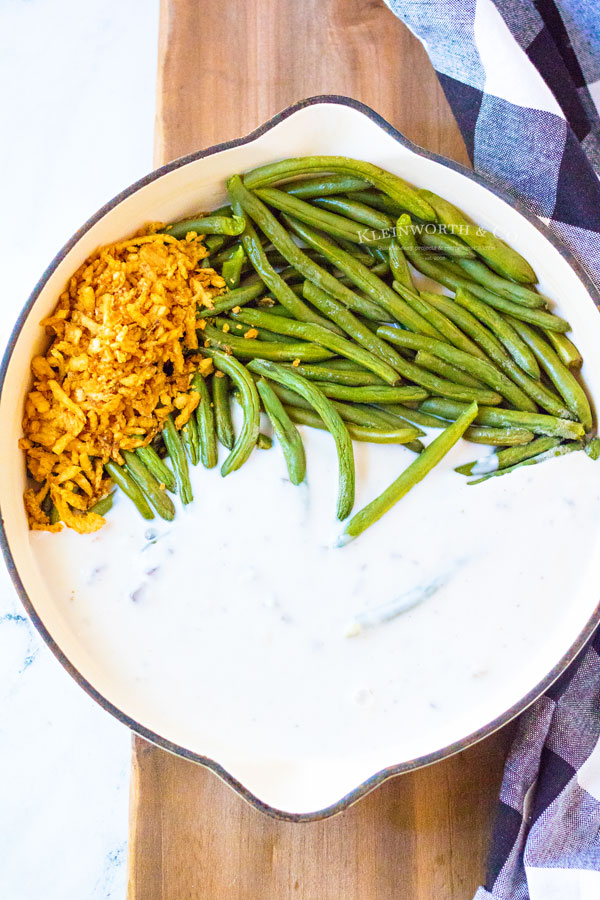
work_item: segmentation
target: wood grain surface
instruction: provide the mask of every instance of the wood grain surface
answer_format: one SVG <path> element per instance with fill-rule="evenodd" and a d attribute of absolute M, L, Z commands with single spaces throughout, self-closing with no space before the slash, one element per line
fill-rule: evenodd
<path fill-rule="evenodd" d="M 338 94 L 355 97 L 369 105 L 418 144 L 467 164 L 468 159 L 462 138 L 426 54 L 420 44 L 380 0 L 161 0 L 161 7 L 155 157 L 157 164 L 214 144 L 246 134 L 279 111 L 298 100 L 318 94 Z"/>
<path fill-rule="evenodd" d="M 309 825 L 277 822 L 251 808 L 208 770 L 172 756 L 138 738 L 133 738 L 128 900 L 469 900 L 483 879 L 486 850 L 510 729 L 504 731 L 442 763 L 391 780 L 339 816 Z M 157 163 L 245 134 L 289 104 L 314 94 L 337 93 L 363 100 L 418 144 L 467 164 L 467 156 L 460 134 L 424 50 L 380 0 L 162 0 L 158 75 L 155 156 Z"/>
<path fill-rule="evenodd" d="M 470 900 L 484 877 L 484 864 L 508 734 L 505 730 L 453 758 L 415 772 L 393 778 L 338 816 L 318 822 L 300 824 L 275 821 L 251 807 L 208 770 L 170 755 L 138 738 L 134 739 L 129 874 L 129 900 Z"/>

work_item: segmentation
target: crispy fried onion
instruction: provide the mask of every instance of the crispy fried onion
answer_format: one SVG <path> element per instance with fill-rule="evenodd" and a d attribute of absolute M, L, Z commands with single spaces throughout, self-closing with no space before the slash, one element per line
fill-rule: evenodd
<path fill-rule="evenodd" d="M 46 353 L 32 359 L 33 387 L 26 398 L 21 446 L 25 453 L 29 472 L 36 484 L 25 491 L 25 505 L 31 529 L 57 531 L 62 525 L 51 524 L 49 510 L 52 504 L 63 523 L 81 533 L 96 531 L 105 523 L 102 517 L 88 510 L 112 487 L 103 467 L 110 458 L 122 465 L 121 451 L 147 445 L 162 428 L 166 416 L 173 411 L 178 430 L 187 422 L 198 403 L 199 395 L 189 390 L 192 373 L 210 374 L 212 362 L 193 353 L 197 348 L 197 309 L 213 306 L 213 297 L 223 291 L 224 281 L 213 269 L 200 267 L 207 254 L 201 238 L 191 232 L 183 241 L 155 231 L 157 226 L 148 226 L 141 234 L 99 249 L 83 263 L 67 284 L 53 313 L 41 322 L 52 341 Z"/>

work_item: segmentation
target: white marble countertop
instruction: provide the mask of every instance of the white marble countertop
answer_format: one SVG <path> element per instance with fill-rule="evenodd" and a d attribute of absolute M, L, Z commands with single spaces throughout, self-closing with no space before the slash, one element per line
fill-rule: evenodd
<path fill-rule="evenodd" d="M 0 6 L 0 73 L 4 136 L 0 147 L 3 181 L 3 213 L 0 225 L 2 264 L 2 303 L 0 307 L 0 337 L 3 344 L 20 309 L 45 266 L 70 235 L 104 202 L 152 168 L 152 156 L 158 27 L 158 0 L 5 0 Z M 0 829 L 0 897 L 21 900 L 102 900 L 125 897 L 130 733 L 93 702 L 62 669 L 27 620 L 4 566 L 0 564 Z"/>

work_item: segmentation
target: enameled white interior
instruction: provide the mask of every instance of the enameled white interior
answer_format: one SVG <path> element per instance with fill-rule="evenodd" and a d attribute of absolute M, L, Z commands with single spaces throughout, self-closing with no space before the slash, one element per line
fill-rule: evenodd
<path fill-rule="evenodd" d="M 348 548 L 330 550 L 336 527 L 331 513 L 335 500 L 335 463 L 328 435 L 306 432 L 309 488 L 291 489 L 278 450 L 254 454 L 248 466 L 226 480 L 199 468 L 194 473 L 197 503 L 177 517 L 175 529 L 141 557 L 145 527 L 125 503 L 117 504 L 106 532 L 93 537 L 29 535 L 23 509 L 24 465 L 17 445 L 30 356 L 45 340 L 38 323 L 53 307 L 66 279 L 98 244 L 127 235 L 146 220 L 174 220 L 197 209 L 221 204 L 226 176 L 278 158 L 316 153 L 348 155 L 371 161 L 448 197 L 485 227 L 498 230 L 533 263 L 544 291 L 573 325 L 573 335 L 586 360 L 584 375 L 592 396 L 600 396 L 600 317 L 579 277 L 542 234 L 510 206 L 465 176 L 407 150 L 361 112 L 333 103 L 302 108 L 256 140 L 175 169 L 125 199 L 91 228 L 52 274 L 23 327 L 14 350 L 0 402 L 1 434 L 0 502 L 10 548 L 26 590 L 46 628 L 76 669 L 111 703 L 147 729 L 189 750 L 217 760 L 263 802 L 290 812 L 309 812 L 329 806 L 378 770 L 440 750 L 485 726 L 525 696 L 558 662 L 583 629 L 597 603 L 600 471 L 581 453 L 470 489 L 452 468 L 487 451 L 464 443 L 381 523 Z M 348 640 L 342 626 L 356 611 L 442 573 L 448 585 L 425 604 L 379 630 Z M 357 509 L 388 484 L 411 459 L 404 448 L 357 446 Z M 129 601 L 152 558 L 165 569 L 146 603 Z M 91 585 L 90 573 L 103 566 L 110 548 L 109 589 Z M 168 542 L 174 546 L 176 562 L 165 568 Z"/>

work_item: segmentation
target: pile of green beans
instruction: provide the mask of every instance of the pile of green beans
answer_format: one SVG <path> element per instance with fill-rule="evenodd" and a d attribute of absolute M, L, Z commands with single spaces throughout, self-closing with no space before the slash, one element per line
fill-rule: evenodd
<path fill-rule="evenodd" d="M 305 481 L 307 464 L 300 426 L 329 430 L 335 443 L 339 474 L 337 516 L 345 520 L 353 510 L 355 481 L 353 441 L 403 445 L 417 455 L 391 486 L 347 522 L 339 546 L 357 537 L 412 488 L 442 459 L 460 438 L 496 448 L 491 456 L 457 467 L 457 473 L 475 477 L 472 484 L 584 448 L 592 460 L 600 455 L 591 406 L 579 373 L 583 358 L 566 333 L 571 328 L 537 289 L 535 271 L 518 251 L 474 223 L 452 203 L 369 163 L 343 157 L 316 156 L 281 160 L 227 180 L 229 204 L 210 214 L 166 226 L 165 232 L 177 238 L 202 234 L 209 257 L 202 263 L 222 275 L 227 288 L 209 307 L 198 307 L 200 355 L 213 360 L 213 375 L 194 374 L 190 388 L 200 396 L 194 417 L 178 432 L 170 414 L 154 444 L 124 455 L 125 465 L 107 464 L 107 473 L 132 500 L 145 518 L 174 516 L 170 492 L 178 492 L 183 503 L 192 501 L 189 465 L 217 466 L 220 443 L 228 453 L 220 469 L 224 477 L 242 466 L 256 447 L 269 449 L 273 439 L 261 431 L 261 414 L 270 427 L 284 458 L 290 480 L 295 486 Z M 232 396 L 243 410 L 243 426 L 236 436 L 231 415 Z M 425 448 L 423 428 L 444 430 Z"/>

